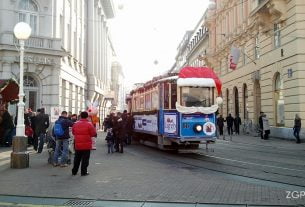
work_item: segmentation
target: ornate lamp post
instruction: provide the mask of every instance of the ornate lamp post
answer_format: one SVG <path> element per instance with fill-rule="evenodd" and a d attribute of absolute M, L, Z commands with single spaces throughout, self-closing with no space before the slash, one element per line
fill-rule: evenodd
<path fill-rule="evenodd" d="M 13 140 L 13 151 L 11 154 L 11 168 L 25 168 L 29 167 L 29 154 L 27 151 L 27 137 L 25 137 L 24 113 L 24 109 L 25 103 L 23 102 L 24 96 L 23 84 L 24 68 L 24 46 L 25 42 L 30 36 L 31 32 L 31 28 L 26 22 L 20 22 L 15 25 L 14 29 L 14 33 L 15 37 L 19 40 L 20 46 L 20 72 L 19 93 L 18 114 L 16 130 L 16 135 Z"/>

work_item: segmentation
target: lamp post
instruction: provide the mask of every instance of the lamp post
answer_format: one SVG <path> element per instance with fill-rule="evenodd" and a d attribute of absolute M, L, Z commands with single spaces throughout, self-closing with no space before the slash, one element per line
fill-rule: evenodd
<path fill-rule="evenodd" d="M 19 94 L 18 113 L 16 131 L 16 135 L 13 140 L 13 151 L 11 154 L 11 168 L 25 168 L 29 167 L 29 154 L 27 151 L 27 137 L 25 136 L 24 113 L 24 108 L 25 104 L 23 100 L 24 98 L 23 82 L 24 66 L 23 61 L 24 63 L 24 46 L 25 42 L 30 36 L 31 32 L 31 28 L 26 22 L 20 22 L 15 25 L 14 29 L 14 33 L 15 37 L 19 40 L 20 46 L 20 73 L 19 90 Z"/>

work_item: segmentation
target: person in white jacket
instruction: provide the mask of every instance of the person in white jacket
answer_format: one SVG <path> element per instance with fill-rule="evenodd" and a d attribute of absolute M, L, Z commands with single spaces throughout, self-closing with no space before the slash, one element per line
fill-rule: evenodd
<path fill-rule="evenodd" d="M 263 131 L 264 135 L 263 137 L 266 141 L 269 137 L 270 131 L 269 121 L 265 113 L 262 118 L 263 124 Z"/>

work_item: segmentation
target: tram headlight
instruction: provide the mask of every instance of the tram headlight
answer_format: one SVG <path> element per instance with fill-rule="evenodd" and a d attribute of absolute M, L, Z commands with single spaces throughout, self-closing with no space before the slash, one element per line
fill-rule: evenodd
<path fill-rule="evenodd" d="M 202 125 L 198 124 L 194 125 L 194 131 L 197 133 L 201 132 L 203 128 Z"/>

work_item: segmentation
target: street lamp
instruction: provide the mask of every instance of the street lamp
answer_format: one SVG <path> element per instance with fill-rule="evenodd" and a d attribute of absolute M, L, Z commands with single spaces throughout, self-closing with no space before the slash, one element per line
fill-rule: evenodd
<path fill-rule="evenodd" d="M 20 46 L 20 70 L 19 93 L 18 114 L 16 130 L 16 135 L 13 140 L 13 151 L 11 154 L 11 168 L 24 168 L 29 167 L 29 155 L 27 151 L 27 139 L 25 136 L 24 113 L 24 108 L 25 104 L 23 100 L 24 96 L 23 84 L 24 68 L 24 49 L 25 41 L 30 37 L 31 33 L 31 28 L 26 22 L 20 22 L 15 25 L 14 29 L 14 33 L 15 37 L 19 40 Z"/>

